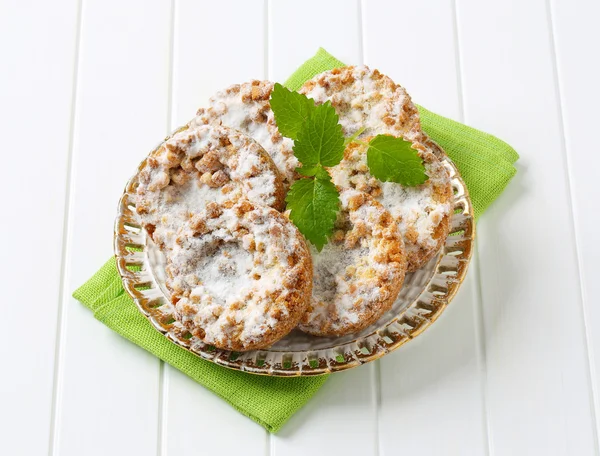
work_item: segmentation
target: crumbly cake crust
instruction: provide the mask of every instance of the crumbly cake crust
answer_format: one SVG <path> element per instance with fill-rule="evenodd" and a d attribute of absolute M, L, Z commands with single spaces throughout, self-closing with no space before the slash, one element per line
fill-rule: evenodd
<path fill-rule="evenodd" d="M 274 209 L 242 199 L 232 206 L 230 203 L 209 203 L 204 211 L 196 214 L 178 230 L 175 246 L 167 254 L 167 286 L 171 292 L 179 319 L 190 332 L 205 342 L 220 348 L 241 351 L 265 348 L 281 338 L 294 328 L 306 311 L 312 291 L 312 270 L 311 257 L 306 242 L 295 226 L 284 216 Z"/>
<path fill-rule="evenodd" d="M 253 80 L 246 83 L 233 85 L 215 94 L 209 101 L 209 107 L 199 109 L 196 118 L 192 120 L 191 125 L 200 125 L 214 123 L 234 128 L 255 139 L 269 153 L 282 175 L 285 192 L 296 178 L 295 169 L 300 165 L 292 150 L 294 141 L 281 135 L 276 124 L 269 100 L 274 82 Z"/>
<path fill-rule="evenodd" d="M 412 147 L 417 149 L 423 159 L 428 179 L 424 184 L 416 187 L 405 187 L 395 182 L 381 182 L 370 174 L 367 163 L 367 147 L 358 143 L 349 144 L 344 152 L 344 158 L 338 166 L 329 169 L 334 184 L 340 188 L 353 188 L 367 193 L 379 202 L 389 211 L 396 221 L 405 244 L 408 261 L 408 271 L 414 271 L 426 263 L 444 244 L 449 232 L 453 195 L 447 170 L 439 160 L 421 144 L 415 142 Z"/>
<path fill-rule="evenodd" d="M 313 293 L 310 307 L 298 327 L 303 331 L 317 336 L 340 336 L 358 331 L 372 324 L 392 306 L 402 286 L 406 270 L 406 258 L 402 237 L 392 216 L 383 206 L 364 193 L 350 189 L 340 193 L 341 207 L 336 223 L 334 234 L 328 244 L 319 252 L 312 248 L 314 270 L 313 277 Z"/>
<path fill-rule="evenodd" d="M 148 158 L 138 175 L 136 209 L 147 231 L 156 243 L 162 247 L 172 245 L 176 229 L 188 220 L 192 213 L 202 210 L 207 203 L 213 201 L 220 202 L 235 201 L 241 197 L 281 210 L 283 206 L 285 195 L 280 174 L 270 157 L 257 142 L 235 130 L 217 125 L 206 125 L 197 127 L 185 127 L 161 144 Z"/>
<path fill-rule="evenodd" d="M 443 154 L 440 147 L 429 139 L 421 129 L 418 111 L 404 88 L 396 84 L 388 77 L 365 66 L 351 66 L 324 72 L 306 83 L 299 91 L 314 99 L 318 104 L 330 100 L 337 112 L 345 135 L 349 136 L 364 128 L 359 138 L 368 138 L 380 134 L 387 134 L 411 140 L 424 161 L 429 181 L 418 187 L 406 188 L 394 183 L 381 183 L 368 173 L 365 149 L 354 142 L 346 149 L 344 162 L 331 170 L 335 184 L 343 188 L 354 188 L 369 193 L 384 205 L 398 221 L 408 253 L 408 270 L 413 271 L 424 265 L 442 246 L 448 234 L 453 196 L 450 178 L 439 157 Z"/>
<path fill-rule="evenodd" d="M 336 110 L 340 118 L 340 123 L 346 136 L 351 136 L 361 128 L 366 128 L 360 137 L 373 136 L 379 134 L 389 134 L 395 136 L 401 136 L 411 140 L 418 139 L 421 133 L 420 121 L 418 111 L 405 89 L 377 70 L 372 70 L 365 65 L 339 68 L 321 73 L 305 83 L 299 91 L 309 97 L 314 99 L 318 105 L 329 100 Z"/>

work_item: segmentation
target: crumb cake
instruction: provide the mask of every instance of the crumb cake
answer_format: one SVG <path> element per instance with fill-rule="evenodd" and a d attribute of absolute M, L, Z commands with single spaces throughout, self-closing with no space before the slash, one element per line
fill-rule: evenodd
<path fill-rule="evenodd" d="M 303 237 L 295 226 L 283 215 L 272 208 L 241 199 L 234 206 L 213 202 L 208 204 L 205 210 L 195 215 L 179 228 L 173 249 L 167 252 L 167 287 L 171 291 L 178 318 L 191 333 L 205 342 L 224 349 L 243 351 L 267 347 L 291 331 L 305 313 L 310 299 L 312 287 L 312 268 L 310 252 Z"/>
<path fill-rule="evenodd" d="M 282 175 L 285 192 L 296 178 L 295 169 L 300 165 L 292 150 L 294 141 L 281 135 L 276 124 L 269 100 L 274 83 L 267 81 L 254 80 L 246 83 L 234 85 L 215 94 L 209 101 L 209 107 L 199 109 L 196 116 L 190 125 L 200 125 L 214 123 L 234 128 L 255 139 L 269 153 Z"/>
<path fill-rule="evenodd" d="M 281 210 L 284 204 L 284 192 L 281 177 L 271 158 L 257 142 L 235 130 L 217 125 L 207 125 L 196 127 L 185 127 L 166 140 L 149 156 L 139 172 L 136 204 L 136 208 L 148 233 L 159 246 L 171 245 L 176 229 L 194 213 L 200 211 L 209 202 L 234 202 L 242 196 L 252 201 Z"/>
<path fill-rule="evenodd" d="M 344 161 L 333 172 L 334 183 L 343 188 L 351 187 L 369 193 L 381 202 L 399 222 L 408 254 L 408 270 L 413 271 L 424 265 L 440 248 L 448 235 L 453 197 L 450 178 L 439 157 L 441 149 L 422 132 L 418 112 L 405 89 L 377 70 L 372 70 L 365 66 L 352 66 L 332 70 L 317 75 L 299 90 L 319 104 L 329 100 L 335 108 L 346 136 L 351 136 L 363 128 L 359 138 L 364 139 L 380 134 L 387 134 L 411 141 L 423 160 L 430 180 L 421 186 L 413 188 L 404 188 L 398 184 L 387 182 L 383 184 L 369 174 L 364 147 L 353 143 L 346 149 Z"/>
<path fill-rule="evenodd" d="M 350 136 L 356 133 L 361 127 L 365 129 L 359 137 L 373 136 L 379 134 L 389 134 L 395 136 L 401 136 L 411 140 L 419 139 L 422 134 L 418 111 L 405 89 L 377 70 L 372 70 L 368 67 L 363 65 L 338 68 L 320 74 L 305 83 L 298 92 L 313 98 L 318 105 L 329 100 L 338 113 L 345 136 Z"/>
<path fill-rule="evenodd" d="M 136 211 L 148 235 L 166 256 L 166 287 L 175 311 L 175 317 L 195 338 L 221 349 L 239 351 L 266 349 L 296 328 L 315 336 L 341 336 L 361 331 L 377 321 L 394 303 L 404 283 L 405 273 L 422 267 L 441 248 L 449 232 L 453 195 L 449 173 L 443 163 L 444 151 L 421 130 L 419 114 L 406 91 L 378 71 L 363 66 L 334 69 L 316 76 L 299 90 L 319 104 L 331 100 L 346 138 L 360 132 L 359 141 L 347 144 L 341 163 L 327 169 L 340 193 L 340 208 L 330 240 L 319 253 L 281 211 L 285 208 L 285 195 L 298 176 L 296 169 L 300 164 L 293 152 L 293 141 L 280 135 L 269 100 L 274 83 L 256 80 L 235 85 L 215 94 L 190 123 L 173 134 L 148 156 L 138 172 L 135 200 Z M 380 133 L 408 139 L 423 161 L 428 179 L 423 185 L 408 188 L 394 182 L 381 182 L 369 173 L 367 158 L 368 141 Z"/>
<path fill-rule="evenodd" d="M 442 246 L 448 236 L 453 196 L 451 188 L 448 184 L 450 179 L 447 171 L 443 164 L 420 144 L 415 142 L 412 147 L 417 149 L 423 159 L 428 179 L 424 184 L 414 187 L 406 187 L 394 182 L 381 182 L 370 174 L 367 164 L 367 146 L 357 143 L 348 144 L 344 152 L 344 157 L 340 164 L 329 169 L 334 184 L 340 188 L 353 188 L 367 193 L 382 204 L 391 214 L 396 221 L 405 243 L 406 252 L 408 260 L 408 271 L 414 271 L 426 263 Z"/>
<path fill-rule="evenodd" d="M 402 237 L 392 216 L 382 205 L 363 192 L 350 189 L 341 193 L 341 207 L 330 242 L 319 252 L 311 248 L 314 268 L 312 300 L 306 313 L 299 326 L 302 331 L 319 336 L 340 336 L 361 330 L 374 322 L 392 306 L 402 286 L 406 270 L 406 259 Z"/>

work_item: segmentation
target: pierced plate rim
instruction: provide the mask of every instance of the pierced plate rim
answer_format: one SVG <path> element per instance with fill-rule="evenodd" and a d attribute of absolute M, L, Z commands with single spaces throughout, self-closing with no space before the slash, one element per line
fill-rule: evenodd
<path fill-rule="evenodd" d="M 137 172 L 128 182 L 120 199 L 114 230 L 114 249 L 117 266 L 124 288 L 131 297 L 138 308 L 154 327 L 171 341 L 203 359 L 228 368 L 261 375 L 289 377 L 321 375 L 343 371 L 379 359 L 419 335 L 436 321 L 454 297 L 464 280 L 472 256 L 475 236 L 475 222 L 472 203 L 465 184 L 452 161 L 446 156 L 440 158 L 450 174 L 454 196 L 450 233 L 433 264 L 433 270 L 424 287 L 412 301 L 392 319 L 365 336 L 359 337 L 332 347 L 310 350 L 293 351 L 264 349 L 245 352 L 234 352 L 213 347 L 192 336 L 173 316 L 174 309 L 159 287 L 149 265 L 146 247 L 146 236 L 133 206 L 133 197 L 137 183 Z M 145 165 L 145 160 L 138 166 L 138 171 Z"/>

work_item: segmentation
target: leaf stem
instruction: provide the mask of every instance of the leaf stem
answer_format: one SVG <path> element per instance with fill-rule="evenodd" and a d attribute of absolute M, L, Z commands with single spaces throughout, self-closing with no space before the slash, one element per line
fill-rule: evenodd
<path fill-rule="evenodd" d="M 351 143 L 354 142 L 358 142 L 360 143 L 357 138 L 365 131 L 365 127 L 362 127 L 351 136 L 345 139 L 344 144 L 344 146 L 346 146 Z"/>

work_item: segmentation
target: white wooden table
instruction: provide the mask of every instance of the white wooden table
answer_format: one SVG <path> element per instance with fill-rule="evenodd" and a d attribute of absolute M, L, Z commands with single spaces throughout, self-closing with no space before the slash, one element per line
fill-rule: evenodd
<path fill-rule="evenodd" d="M 332 455 L 598 455 L 598 416 L 600 412 L 600 300 L 592 288 L 600 275 L 600 248 L 596 238 L 600 224 L 600 151 L 597 145 L 600 98 L 600 2 L 596 0 L 271 0 L 61 0 L 0 0 L 0 120 L 3 141 L 0 173 L 4 196 L 0 227 L 3 250 L 0 274 L 3 289 L 2 372 L 0 379 L 0 455 Z M 70 296 L 112 253 L 112 222 L 124 183 L 157 140 L 189 119 L 213 92 L 230 84 L 259 77 L 282 81 L 321 45 L 346 63 L 366 63 L 388 74 L 408 89 L 414 100 L 432 110 L 500 136 L 521 153 L 516 179 L 479 222 L 478 247 L 465 285 L 443 317 L 422 336 L 376 363 L 333 376 L 314 399 L 274 437 L 182 374 L 111 332 Z"/>

